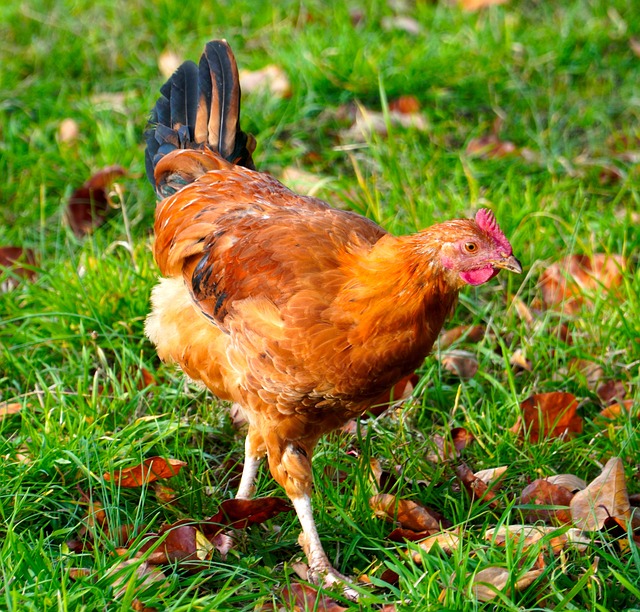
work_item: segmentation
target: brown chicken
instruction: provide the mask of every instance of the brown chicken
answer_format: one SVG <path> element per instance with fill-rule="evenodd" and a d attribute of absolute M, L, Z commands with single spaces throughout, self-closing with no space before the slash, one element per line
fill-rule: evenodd
<path fill-rule="evenodd" d="M 347 580 L 332 567 L 321 544 L 311 511 L 312 457 L 318 438 L 362 413 L 424 361 L 464 285 L 479 285 L 494 277 L 500 269 L 521 273 L 521 267 L 492 213 L 484 208 L 472 219 L 446 221 L 409 236 L 394 237 L 365 217 L 333 208 L 319 199 L 294 194 L 270 175 L 255 171 L 252 156 L 256 142 L 239 128 L 240 91 L 235 57 L 224 40 L 207 43 L 199 65 L 186 61 L 162 88 L 147 131 L 147 173 L 160 199 L 156 213 L 154 254 L 163 277 L 154 290 L 146 330 L 163 360 L 177 363 L 188 377 L 205 384 L 217 397 L 239 404 L 249 424 L 244 467 L 237 497 L 250 497 L 260 460 L 266 455 L 272 476 L 283 486 L 299 517 L 312 580 L 331 584 Z M 355 599 L 356 593 L 346 582 L 345 593 Z"/>

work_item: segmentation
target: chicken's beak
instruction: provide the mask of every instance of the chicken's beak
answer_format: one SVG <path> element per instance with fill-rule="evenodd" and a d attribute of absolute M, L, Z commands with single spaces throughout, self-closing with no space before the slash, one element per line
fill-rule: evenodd
<path fill-rule="evenodd" d="M 494 262 L 493 263 L 494 267 L 507 270 L 508 271 L 519 274 L 523 271 L 520 263 L 517 258 L 512 255 L 510 255 Z"/>

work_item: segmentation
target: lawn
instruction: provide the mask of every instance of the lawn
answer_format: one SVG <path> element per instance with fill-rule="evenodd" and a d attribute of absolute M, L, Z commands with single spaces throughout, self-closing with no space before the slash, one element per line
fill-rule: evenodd
<path fill-rule="evenodd" d="M 527 484 L 557 474 L 574 474 L 590 484 L 612 457 L 620 457 L 623 474 L 613 487 L 618 500 L 640 493 L 640 276 L 636 265 L 640 241 L 640 12 L 627 1 L 513 2 L 469 12 L 447 1 L 337 2 L 132 2 L 15 0 L 0 7 L 0 247 L 20 247 L 34 254 L 27 279 L 0 267 L 0 535 L 0 610 L 258 610 L 292 606 L 301 554 L 296 516 L 287 512 L 235 533 L 235 544 L 226 557 L 207 549 L 195 572 L 185 563 L 164 564 L 143 578 L 149 554 L 139 551 L 146 534 L 184 518 L 197 522 L 212 516 L 235 492 L 244 443 L 225 406 L 160 362 L 143 332 L 150 294 L 158 275 L 151 251 L 155 195 L 144 174 L 143 129 L 164 78 L 159 58 L 197 59 L 207 39 L 227 38 L 242 68 L 254 71 L 273 63 L 288 79 L 285 95 L 264 89 L 243 96 L 243 128 L 257 137 L 256 165 L 296 188 L 367 215 L 394 233 L 409 233 L 448 218 L 471 217 L 481 206 L 493 209 L 525 270 L 521 276 L 503 274 L 479 289 L 466 289 L 447 328 L 467 331 L 442 342 L 421 368 L 409 400 L 321 442 L 316 453 L 314 506 L 320 535 L 335 566 L 358 582 L 361 609 L 454 610 L 640 610 L 640 520 L 611 520 L 582 530 L 583 546 L 556 543 L 580 521 L 537 514 L 521 495 Z M 442 513 L 460 539 L 451 552 L 387 538 L 401 520 L 398 506 L 410 499 Z M 102 169 L 118 164 L 127 172 L 111 185 L 105 223 L 80 237 L 69 226 L 67 211 L 72 193 Z M 526 418 L 525 399 L 551 391 L 574 394 L 578 410 L 570 425 L 556 428 Z M 187 463 L 177 476 L 130 489 L 108 476 L 155 456 Z M 540 284 L 571 254 L 610 262 L 606 271 L 595 276 L 574 269 L 556 304 Z M 460 477 L 462 461 L 473 471 L 507 466 L 499 486 L 483 497 L 470 497 Z M 538 541 L 485 539 L 488 528 L 546 521 L 559 527 Z M 473 576 L 488 568 L 502 568 L 507 587 L 488 602 L 473 587 Z M 378 492 L 395 496 L 389 523 L 373 513 L 369 500 Z M 257 483 L 259 497 L 285 496 L 264 468 Z M 374 130 L 359 129 L 365 116 L 377 118 Z M 450 450 L 460 431 L 468 444 Z M 608 419 L 599 414 L 612 401 Z M 339 592 L 329 596 L 347 607 Z"/>

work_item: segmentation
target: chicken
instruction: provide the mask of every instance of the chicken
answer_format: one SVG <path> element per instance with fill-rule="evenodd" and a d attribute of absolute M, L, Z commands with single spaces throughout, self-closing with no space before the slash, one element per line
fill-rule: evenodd
<path fill-rule="evenodd" d="M 177 363 L 189 378 L 204 383 L 217 397 L 238 404 L 248 423 L 243 472 L 237 497 L 249 498 L 261 459 L 266 456 L 271 473 L 290 499 L 302 525 L 301 541 L 308 556 L 310 579 L 329 585 L 340 583 L 350 598 L 358 596 L 345 577 L 334 569 L 323 549 L 312 514 L 312 454 L 320 437 L 362 414 L 402 378 L 419 367 L 431 349 L 463 286 L 485 284 L 502 269 L 520 273 L 521 267 L 491 211 L 482 208 L 474 218 L 446 221 L 409 236 L 393 236 L 364 216 L 333 208 L 317 198 L 296 195 L 271 176 L 254 170 L 255 141 L 240 129 L 240 90 L 235 59 L 225 40 L 207 43 L 199 65 L 186 61 L 162 88 L 147 131 L 146 172 L 160 199 L 156 209 L 154 255 L 163 277 L 152 292 L 152 310 L 146 322 L 146 332 L 164 361 Z"/>

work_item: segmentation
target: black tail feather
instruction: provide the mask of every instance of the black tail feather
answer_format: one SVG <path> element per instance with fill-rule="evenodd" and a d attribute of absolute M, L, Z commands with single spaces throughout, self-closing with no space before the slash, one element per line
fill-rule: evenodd
<path fill-rule="evenodd" d="M 229 161 L 253 169 L 255 168 L 251 155 L 255 147 L 255 140 L 240 129 L 240 87 L 236 61 L 230 48 L 226 41 L 216 40 L 207 44 L 198 66 L 190 61 L 184 62 L 160 89 L 161 96 L 152 110 L 147 131 L 145 132 L 146 148 L 145 164 L 148 178 L 155 188 L 154 170 L 157 163 L 166 154 L 176 149 L 202 149 L 205 145 Z"/>

